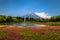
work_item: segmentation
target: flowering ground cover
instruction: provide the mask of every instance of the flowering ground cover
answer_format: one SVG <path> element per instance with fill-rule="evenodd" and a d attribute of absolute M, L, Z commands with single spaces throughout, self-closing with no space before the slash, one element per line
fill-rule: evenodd
<path fill-rule="evenodd" d="M 23 26 L 25 27 L 19 26 L 2 26 L 4 27 L 0 27 L 0 40 L 60 40 L 60 26 L 54 27 L 56 26 L 43 26 L 45 27 L 39 26 Z"/>

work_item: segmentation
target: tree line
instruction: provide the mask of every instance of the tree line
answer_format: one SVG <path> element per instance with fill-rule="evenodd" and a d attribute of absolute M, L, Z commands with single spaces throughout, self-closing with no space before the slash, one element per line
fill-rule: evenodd
<path fill-rule="evenodd" d="M 54 22 L 60 22 L 60 15 L 56 16 L 52 16 L 49 20 L 49 21 Z"/>
<path fill-rule="evenodd" d="M 53 16 L 49 19 L 37 18 L 26 18 L 26 21 L 33 22 L 60 22 L 60 15 L 56 16 Z M 24 18 L 20 17 L 21 16 L 17 17 L 13 16 L 8 16 L 0 15 L 0 22 L 23 22 L 24 20 Z"/>
<path fill-rule="evenodd" d="M 60 15 L 56 16 L 52 16 L 52 17 L 48 19 L 40 18 L 26 18 L 26 21 L 35 22 L 60 22 Z"/>
<path fill-rule="evenodd" d="M 0 22 L 19 22 L 23 21 L 21 17 L 17 17 L 9 16 L 0 15 Z"/>

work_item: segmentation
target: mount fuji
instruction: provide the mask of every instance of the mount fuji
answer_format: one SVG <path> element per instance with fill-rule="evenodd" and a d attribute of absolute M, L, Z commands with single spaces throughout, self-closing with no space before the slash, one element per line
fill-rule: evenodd
<path fill-rule="evenodd" d="M 22 17 L 31 18 L 43 18 L 39 16 L 34 13 L 29 13 L 25 15 Z"/>
<path fill-rule="evenodd" d="M 46 19 L 47 18 L 51 18 L 51 16 L 46 15 L 48 14 L 42 13 L 29 13 L 21 17 L 25 18 L 23 17 L 30 18 L 42 18 Z"/>

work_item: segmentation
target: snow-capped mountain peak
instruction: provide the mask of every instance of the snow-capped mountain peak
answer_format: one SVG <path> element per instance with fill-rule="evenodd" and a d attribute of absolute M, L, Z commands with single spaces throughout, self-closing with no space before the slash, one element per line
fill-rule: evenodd
<path fill-rule="evenodd" d="M 30 18 L 42 18 L 47 19 L 48 17 L 48 19 L 52 17 L 50 15 L 49 17 L 46 13 L 42 12 L 43 13 L 29 13 L 23 16 L 23 17 Z"/>

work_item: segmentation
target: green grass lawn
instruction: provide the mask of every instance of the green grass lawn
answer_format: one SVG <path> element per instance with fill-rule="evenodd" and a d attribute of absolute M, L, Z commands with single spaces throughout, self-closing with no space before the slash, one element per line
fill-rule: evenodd
<path fill-rule="evenodd" d="M 60 40 L 60 27 L 54 27 L 50 26 L 42 27 L 21 27 L 11 26 L 13 27 L 9 26 L 4 26 L 6 27 L 0 27 L 0 40 Z"/>

